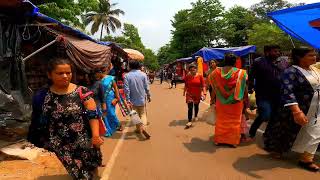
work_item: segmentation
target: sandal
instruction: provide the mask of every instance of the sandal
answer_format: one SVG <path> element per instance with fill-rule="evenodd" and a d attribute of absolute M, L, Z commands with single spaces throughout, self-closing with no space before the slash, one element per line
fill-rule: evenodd
<path fill-rule="evenodd" d="M 192 122 L 188 122 L 186 125 L 185 129 L 188 129 L 192 127 Z"/>
<path fill-rule="evenodd" d="M 142 132 L 146 139 L 147 140 L 149 140 L 151 136 L 144 130 Z"/>
<path fill-rule="evenodd" d="M 123 129 L 122 125 L 118 127 L 117 130 L 118 131 L 123 131 Z"/>
<path fill-rule="evenodd" d="M 319 169 L 319 165 L 318 167 L 314 162 L 307 162 L 299 161 L 299 163 L 298 163 L 300 167 L 301 167 L 312 172 L 316 172 L 319 171 L 320 167 Z"/>

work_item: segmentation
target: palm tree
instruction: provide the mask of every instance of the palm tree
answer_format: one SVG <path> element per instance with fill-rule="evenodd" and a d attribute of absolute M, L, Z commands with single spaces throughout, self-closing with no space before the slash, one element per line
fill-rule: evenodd
<path fill-rule="evenodd" d="M 98 8 L 97 11 L 88 12 L 88 13 L 84 15 L 84 23 L 86 26 L 92 23 L 91 33 L 93 34 L 97 32 L 98 31 L 100 26 L 102 26 L 101 29 L 100 40 L 102 39 L 103 31 L 104 27 L 109 35 L 111 31 L 115 33 L 116 29 L 121 28 L 121 23 L 119 19 L 118 18 L 120 14 L 124 15 L 126 13 L 120 9 L 114 9 L 114 7 L 119 3 L 115 3 L 111 4 L 109 0 L 100 0 L 100 3 Z"/>

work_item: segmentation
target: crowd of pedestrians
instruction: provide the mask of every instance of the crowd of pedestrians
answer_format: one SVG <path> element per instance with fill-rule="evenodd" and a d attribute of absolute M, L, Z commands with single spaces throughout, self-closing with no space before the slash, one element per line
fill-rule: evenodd
<path fill-rule="evenodd" d="M 188 122 L 185 129 L 191 128 L 193 121 L 197 121 L 200 102 L 205 100 L 209 90 L 211 107 L 215 109 L 215 123 L 214 144 L 219 145 L 228 145 L 236 148 L 248 134 L 253 141 L 257 131 L 263 122 L 269 122 L 263 137 L 266 150 L 279 157 L 290 150 L 300 153 L 299 166 L 311 171 L 318 171 L 319 167 L 314 161 L 314 156 L 320 142 L 320 123 L 319 119 L 320 111 L 320 70 L 313 66 L 316 62 L 317 56 L 314 49 L 305 47 L 292 49 L 291 62 L 284 58 L 280 58 L 280 46 L 266 46 L 264 50 L 264 56 L 254 60 L 248 75 L 246 70 L 235 67 L 237 57 L 232 54 L 226 54 L 223 63 L 219 64 L 216 60 L 211 62 L 210 68 L 205 77 L 198 73 L 197 66 L 192 64 L 188 68 L 188 72 L 185 77 L 185 84 L 183 94 L 186 98 Z M 96 70 L 87 78 L 86 87 L 71 83 L 73 72 L 72 64 L 67 59 L 53 59 L 48 64 L 48 87 L 38 91 L 33 98 L 33 106 L 32 121 L 29 131 L 28 140 L 37 146 L 55 153 L 73 179 L 92 179 L 96 176 L 97 168 L 102 165 L 102 155 L 99 147 L 103 144 L 102 136 L 111 137 L 115 132 L 124 130 L 116 114 L 116 105 L 119 104 L 124 115 L 128 115 L 132 109 L 136 112 L 142 123 L 136 126 L 136 133 L 143 133 L 148 140 L 151 136 L 145 131 L 148 124 L 146 103 L 151 101 L 148 75 L 141 70 L 141 63 L 137 61 L 129 61 L 129 72 L 123 73 L 123 93 L 119 87 L 114 76 L 109 75 L 111 68 L 111 64 Z M 246 111 L 249 107 L 248 93 L 252 93 L 255 90 L 258 115 L 251 127 L 247 133 Z M 175 73 L 171 71 L 171 87 L 176 86 Z M 160 83 L 166 79 L 167 72 L 160 71 Z M 105 127 L 105 131 L 101 131 L 101 127 Z"/>
<path fill-rule="evenodd" d="M 102 155 L 100 147 L 103 143 L 103 136 L 107 137 L 111 136 L 117 131 L 122 131 L 122 126 L 116 114 L 116 105 L 119 103 L 121 108 L 125 108 L 124 115 L 129 115 L 131 110 L 135 110 L 143 124 L 137 124 L 137 133 L 142 133 L 147 140 L 151 136 L 144 130 L 147 124 L 146 99 L 150 102 L 151 98 L 148 79 L 146 74 L 140 70 L 142 66 L 139 61 L 133 61 L 129 62 L 130 72 L 124 75 L 124 98 L 120 93 L 114 76 L 109 75 L 112 68 L 111 64 L 93 71 L 86 79 L 86 86 L 78 85 L 70 82 L 73 78 L 73 68 L 71 63 L 66 59 L 56 59 L 50 60 L 48 64 L 48 86 L 36 92 L 33 101 L 33 106 L 32 121 L 29 129 L 28 140 L 38 147 L 43 148 L 55 153 L 73 179 L 80 180 L 90 180 L 97 177 L 97 168 L 102 165 Z"/>
<path fill-rule="evenodd" d="M 249 108 L 248 101 L 248 93 L 255 91 L 258 114 L 251 127 L 249 133 L 250 138 L 254 140 L 257 131 L 263 122 L 268 122 L 264 135 L 263 135 L 265 150 L 269 152 L 275 157 L 279 158 L 291 150 L 301 154 L 298 165 L 303 168 L 312 171 L 319 171 L 319 167 L 314 161 L 314 156 L 320 143 L 320 123 L 319 119 L 320 111 L 319 105 L 320 101 L 320 71 L 315 66 L 317 58 L 317 54 L 315 50 L 307 47 L 295 48 L 292 51 L 290 61 L 286 58 L 279 58 L 281 54 L 279 46 L 266 46 L 264 50 L 264 56 L 254 60 L 253 64 L 249 70 L 249 77 L 245 70 L 235 68 L 236 58 L 233 54 L 226 54 L 223 63 L 208 75 L 208 83 L 207 87 L 211 90 L 211 101 L 216 114 L 216 119 L 214 141 L 216 145 L 224 144 L 235 147 L 241 142 L 242 132 L 241 131 L 243 122 L 247 119 L 244 115 L 245 109 Z"/>

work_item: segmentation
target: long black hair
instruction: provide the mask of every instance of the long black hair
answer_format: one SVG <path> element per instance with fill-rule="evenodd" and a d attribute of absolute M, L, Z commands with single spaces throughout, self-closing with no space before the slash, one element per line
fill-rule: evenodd
<path fill-rule="evenodd" d="M 301 59 L 309 53 L 313 51 L 314 51 L 314 49 L 309 47 L 298 47 L 300 48 L 296 48 L 292 49 L 292 55 L 291 53 L 292 59 L 292 64 L 295 65 L 299 65 Z"/>
<path fill-rule="evenodd" d="M 232 53 L 229 53 L 225 54 L 225 55 L 223 63 L 223 66 L 235 66 L 237 57 L 233 54 Z"/>

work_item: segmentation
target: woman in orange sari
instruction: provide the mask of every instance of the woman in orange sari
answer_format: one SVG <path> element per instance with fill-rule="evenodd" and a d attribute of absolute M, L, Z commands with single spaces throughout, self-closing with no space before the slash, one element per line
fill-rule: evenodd
<path fill-rule="evenodd" d="M 234 67 L 236 62 L 236 57 L 232 54 L 226 54 L 224 60 L 223 67 L 218 68 L 209 75 L 209 81 L 213 89 L 211 98 L 212 97 L 216 99 L 216 119 L 215 134 L 214 141 L 216 145 L 223 144 L 231 145 L 232 147 L 236 147 L 240 143 L 241 135 L 241 121 L 244 103 L 243 102 L 246 86 L 247 75 L 246 71 L 238 68 Z"/>

